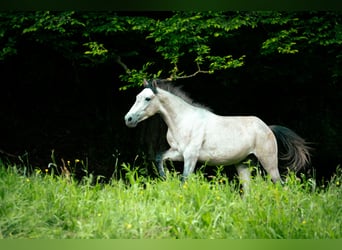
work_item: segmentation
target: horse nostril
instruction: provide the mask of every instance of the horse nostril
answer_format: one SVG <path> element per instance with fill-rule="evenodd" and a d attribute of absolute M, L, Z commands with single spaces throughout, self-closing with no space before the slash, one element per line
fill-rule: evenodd
<path fill-rule="evenodd" d="M 132 122 L 132 117 L 129 117 L 127 120 L 130 122 L 131 120 Z"/>

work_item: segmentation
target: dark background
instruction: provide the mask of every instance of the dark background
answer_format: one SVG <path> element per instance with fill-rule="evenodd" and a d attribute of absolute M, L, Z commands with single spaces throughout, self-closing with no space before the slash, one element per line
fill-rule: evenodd
<path fill-rule="evenodd" d="M 122 162 L 139 165 L 144 163 L 150 174 L 155 174 L 151 164 L 156 153 L 167 148 L 165 140 L 166 127 L 158 116 L 139 124 L 137 128 L 131 129 L 125 126 L 123 117 L 134 102 L 135 96 L 141 89 L 133 88 L 123 91 L 118 90 L 124 83 L 119 81 L 119 75 L 124 73 L 123 69 L 112 60 L 90 67 L 81 67 L 48 46 L 23 40 L 17 45 L 17 54 L 0 62 L 1 85 L 0 98 L 0 158 L 6 161 L 20 163 L 23 159 L 34 168 L 46 169 L 51 160 L 51 153 L 53 149 L 56 161 L 61 165 L 61 159 L 72 162 L 76 159 L 88 160 L 90 171 L 97 175 L 105 175 L 108 179 Z M 312 166 L 318 178 L 330 179 L 341 161 L 341 105 L 342 89 L 339 81 L 331 82 L 329 72 L 330 62 L 334 56 L 326 49 L 318 47 L 292 55 L 280 55 L 269 57 L 263 57 L 257 52 L 260 45 L 256 42 L 260 35 L 256 30 L 256 34 L 241 35 L 241 40 L 232 42 L 232 44 L 217 45 L 218 51 L 221 46 L 230 46 L 248 51 L 245 66 L 225 71 L 218 71 L 212 75 L 199 74 L 198 76 L 184 80 L 177 80 L 173 84 L 180 85 L 196 102 L 204 104 L 220 115 L 256 115 L 269 125 L 277 124 L 289 127 L 312 144 Z M 143 61 L 153 53 L 145 46 L 138 57 Z M 135 61 L 127 61 L 129 65 L 134 65 Z M 132 39 L 126 46 L 131 46 Z"/>

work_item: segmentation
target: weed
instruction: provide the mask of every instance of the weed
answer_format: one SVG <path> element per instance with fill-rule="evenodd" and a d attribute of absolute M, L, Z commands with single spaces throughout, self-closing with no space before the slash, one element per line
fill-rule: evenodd
<path fill-rule="evenodd" d="M 147 238 L 151 239 L 166 238 L 171 239 L 188 238 L 223 239 L 249 238 L 320 239 L 342 238 L 341 184 L 342 174 L 340 168 L 325 189 L 318 188 L 313 179 L 298 179 L 293 175 L 288 175 L 286 185 L 274 184 L 257 173 L 251 182 L 250 192 L 245 196 L 241 197 L 238 186 L 228 180 L 219 168 L 215 176 L 209 179 L 200 171 L 190 176 L 185 183 L 180 182 L 178 173 L 168 172 L 166 181 L 149 178 L 141 167 L 126 163 L 122 165 L 124 170 L 122 178 L 114 178 L 107 184 L 101 183 L 101 177 L 94 177 L 90 172 L 80 181 L 75 181 L 74 176 L 54 175 L 52 171 L 33 171 L 31 175 L 24 174 L 14 165 L 0 164 L 0 238 L 10 238 L 17 239 L 28 238 L 49 239 L 78 238 L 82 239 L 101 238 Z M 73 165 L 86 164 L 79 161 L 63 162 L 68 169 Z"/>

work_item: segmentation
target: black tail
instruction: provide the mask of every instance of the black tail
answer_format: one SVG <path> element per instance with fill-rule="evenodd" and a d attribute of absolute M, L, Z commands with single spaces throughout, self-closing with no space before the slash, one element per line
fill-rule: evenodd
<path fill-rule="evenodd" d="M 310 163 L 310 148 L 305 140 L 299 136 L 293 131 L 285 127 L 276 125 L 269 126 L 277 139 L 278 149 L 278 159 L 280 168 L 288 168 L 296 172 L 305 167 Z"/>

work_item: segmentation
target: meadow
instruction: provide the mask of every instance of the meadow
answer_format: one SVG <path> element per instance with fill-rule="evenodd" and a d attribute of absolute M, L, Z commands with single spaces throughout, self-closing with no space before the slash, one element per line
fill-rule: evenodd
<path fill-rule="evenodd" d="M 124 163 L 126 171 L 124 176 L 106 183 L 101 183 L 100 178 L 89 174 L 79 181 L 71 176 L 57 175 L 50 171 L 35 170 L 29 175 L 20 166 L 0 163 L 0 238 L 7 239 L 158 239 L 331 239 L 342 239 L 342 173 L 338 167 L 336 174 L 324 187 L 318 186 L 314 179 L 298 179 L 294 174 L 290 174 L 285 185 L 274 184 L 266 177 L 256 174 L 251 183 L 250 191 L 242 195 L 238 184 L 219 172 L 208 180 L 200 171 L 192 175 L 187 182 L 181 183 L 177 174 L 169 171 L 166 181 L 140 175 L 138 169 Z"/>

